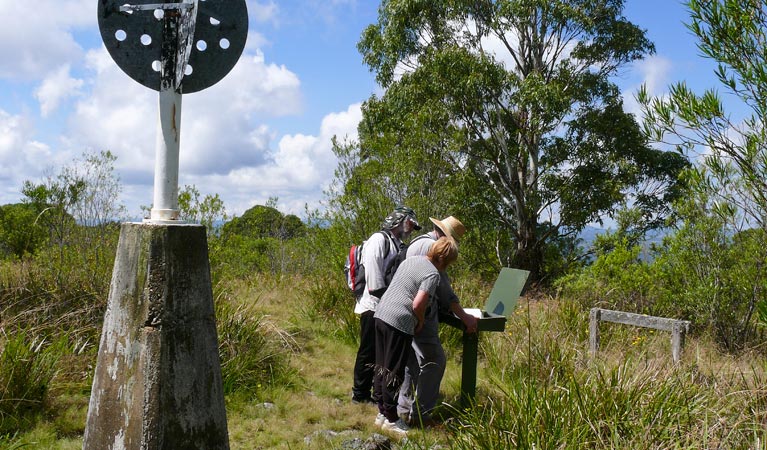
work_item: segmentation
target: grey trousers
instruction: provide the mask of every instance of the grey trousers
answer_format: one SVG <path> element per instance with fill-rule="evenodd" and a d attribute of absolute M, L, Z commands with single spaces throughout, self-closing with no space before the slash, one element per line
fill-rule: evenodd
<path fill-rule="evenodd" d="M 410 414 L 413 419 L 418 417 L 425 418 L 429 417 L 432 410 L 436 407 L 439 395 L 440 386 L 446 367 L 446 358 L 444 350 L 437 336 L 424 338 L 415 335 L 412 345 L 413 350 L 408 361 L 402 385 L 400 389 L 397 410 L 398 414 Z"/>

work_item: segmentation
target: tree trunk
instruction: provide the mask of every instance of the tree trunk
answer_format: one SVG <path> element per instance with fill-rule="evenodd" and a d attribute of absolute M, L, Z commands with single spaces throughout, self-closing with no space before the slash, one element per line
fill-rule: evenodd
<path fill-rule="evenodd" d="M 538 242 L 536 234 L 536 224 L 534 220 L 529 220 L 519 224 L 519 236 L 516 251 L 512 261 L 512 267 L 530 271 L 530 280 L 534 282 L 540 279 L 543 256 L 542 249 Z"/>

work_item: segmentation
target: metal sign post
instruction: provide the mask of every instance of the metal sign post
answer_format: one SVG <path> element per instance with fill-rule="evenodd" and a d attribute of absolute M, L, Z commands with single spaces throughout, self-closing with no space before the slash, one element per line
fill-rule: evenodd
<path fill-rule="evenodd" d="M 180 128 L 182 93 L 191 93 L 207 88 L 220 80 L 234 67 L 245 46 L 248 24 L 246 4 L 244 0 L 187 0 L 158 3 L 151 0 L 134 0 L 130 3 L 120 0 L 99 0 L 98 17 L 102 38 L 109 53 L 121 69 L 133 79 L 145 86 L 159 91 L 159 109 L 156 146 L 154 191 L 150 222 L 178 221 L 178 184 Z"/>

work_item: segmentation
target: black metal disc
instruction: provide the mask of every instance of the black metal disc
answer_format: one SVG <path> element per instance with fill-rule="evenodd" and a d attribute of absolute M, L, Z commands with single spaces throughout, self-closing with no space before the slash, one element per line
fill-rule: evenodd
<path fill-rule="evenodd" d="M 181 93 L 193 93 L 211 86 L 223 78 L 234 66 L 242 53 L 247 39 L 248 21 L 246 0 L 199 0 L 192 48 L 186 72 L 181 82 Z M 98 21 L 102 39 L 108 51 L 119 67 L 134 80 L 151 89 L 160 90 L 160 65 L 163 15 L 169 13 L 160 9 L 119 12 L 120 5 L 145 5 L 162 3 L 162 0 L 98 0 Z"/>

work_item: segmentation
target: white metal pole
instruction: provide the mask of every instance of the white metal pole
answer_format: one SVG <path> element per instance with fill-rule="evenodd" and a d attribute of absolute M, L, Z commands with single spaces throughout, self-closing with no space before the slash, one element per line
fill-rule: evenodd
<path fill-rule="evenodd" d="M 150 221 L 179 220 L 178 195 L 179 149 L 182 94 L 173 89 L 164 89 L 159 92 L 159 115 L 156 146 L 156 152 L 153 207 L 151 210 Z"/>

